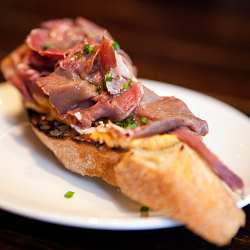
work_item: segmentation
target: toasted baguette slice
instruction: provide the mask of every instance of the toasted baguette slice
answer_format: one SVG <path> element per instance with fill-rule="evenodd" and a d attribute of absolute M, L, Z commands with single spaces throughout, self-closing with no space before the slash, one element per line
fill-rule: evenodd
<path fill-rule="evenodd" d="M 238 231 L 239 227 L 244 226 L 245 222 L 245 215 L 243 211 L 237 207 L 231 195 L 227 190 L 222 182 L 206 163 L 199 157 L 197 153 L 185 144 L 181 142 L 171 147 L 159 150 L 131 149 L 119 163 L 115 169 L 115 176 L 117 184 L 121 188 L 121 192 L 132 199 L 156 210 L 163 211 L 168 217 L 181 222 L 189 229 L 206 240 L 220 246 L 230 243 L 231 239 Z"/>
<path fill-rule="evenodd" d="M 61 126 L 67 126 L 62 124 L 58 126 L 55 122 L 50 122 L 38 121 L 36 116 L 32 115 L 31 120 L 33 129 L 38 138 L 50 149 L 51 149 L 60 162 L 68 169 L 81 175 L 96 176 L 100 177 L 112 185 L 118 186 L 123 194 L 136 201 L 155 210 L 163 211 L 167 217 L 174 219 L 182 223 L 188 228 L 195 233 L 208 241 L 217 245 L 224 245 L 230 242 L 241 226 L 244 226 L 245 220 L 245 215 L 243 211 L 237 207 L 231 195 L 223 183 L 202 158 L 192 149 L 186 144 L 182 142 L 174 135 L 159 135 L 149 138 L 133 140 L 132 142 L 121 143 L 121 147 L 111 138 L 109 134 L 101 133 L 96 133 L 92 134 L 96 141 L 91 140 L 87 138 L 83 139 L 70 133 L 64 133 L 68 129 L 64 128 L 62 132 Z"/>

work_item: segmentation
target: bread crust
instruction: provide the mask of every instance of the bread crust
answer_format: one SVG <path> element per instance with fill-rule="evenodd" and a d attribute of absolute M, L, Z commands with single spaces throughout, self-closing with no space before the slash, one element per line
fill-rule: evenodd
<path fill-rule="evenodd" d="M 235 236 L 239 228 L 245 224 L 245 215 L 243 211 L 239 209 L 221 181 L 205 162 L 198 156 L 196 152 L 183 143 L 179 143 L 170 148 L 154 151 L 136 149 L 125 156 L 115 169 L 115 174 L 117 183 L 121 190 L 125 195 L 138 202 L 144 204 L 153 209 L 163 211 L 168 217 L 182 222 L 187 228 L 208 241 L 220 246 L 230 243 L 231 238 Z"/>
<path fill-rule="evenodd" d="M 101 144 L 97 142 L 80 140 L 73 136 L 57 137 L 53 137 L 33 124 L 32 127 L 37 136 L 55 155 L 62 164 L 69 170 L 79 174 L 84 175 L 100 177 L 111 185 L 118 186 L 123 194 L 135 201 L 136 201 L 155 210 L 163 211 L 167 217 L 179 221 L 196 234 L 210 242 L 220 246 L 230 243 L 231 240 L 245 223 L 245 216 L 244 211 L 238 208 L 231 195 L 222 182 L 207 163 L 192 149 L 186 144 L 176 139 L 171 135 L 156 136 L 149 139 L 140 139 L 131 143 L 129 148 L 125 150 L 121 148 L 114 148 L 108 147 L 106 143 Z"/>
<path fill-rule="evenodd" d="M 86 175 L 91 176 L 100 177 L 108 183 L 112 185 L 117 186 L 114 170 L 114 168 L 118 162 L 123 158 L 124 152 L 122 151 L 116 151 L 104 146 L 93 143 L 73 140 L 71 137 L 57 138 L 50 137 L 44 133 L 33 126 L 32 125 L 33 130 L 38 138 L 53 152 L 58 159 L 65 167 L 71 171 L 82 175 Z"/>

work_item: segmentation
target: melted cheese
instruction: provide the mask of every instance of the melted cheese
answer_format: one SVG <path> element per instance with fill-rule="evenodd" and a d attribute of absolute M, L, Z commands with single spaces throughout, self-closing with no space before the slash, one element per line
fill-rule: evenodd
<path fill-rule="evenodd" d="M 158 135 L 150 137 L 131 140 L 131 141 L 127 139 L 126 135 L 116 138 L 112 137 L 111 133 L 107 132 L 96 132 L 92 134 L 91 134 L 90 138 L 95 141 L 97 141 L 100 143 L 104 143 L 108 145 L 110 147 L 118 147 L 131 149 L 136 148 L 146 149 L 153 150 L 167 148 L 171 147 L 176 144 L 180 142 L 178 138 L 174 135 L 169 134 L 163 135 Z"/>

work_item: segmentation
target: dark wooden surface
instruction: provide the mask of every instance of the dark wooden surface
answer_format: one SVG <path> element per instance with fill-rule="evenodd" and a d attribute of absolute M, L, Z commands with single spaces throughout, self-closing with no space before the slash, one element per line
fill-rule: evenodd
<path fill-rule="evenodd" d="M 122 1 L 100 0 L 85 1 L 81 0 L 67 1 L 62 0 L 48 1 L 34 1 L 0 0 L 0 59 L 2 59 L 17 46 L 22 43 L 30 30 L 38 26 L 40 22 L 56 18 L 83 16 L 108 29 L 121 46 L 131 57 L 139 72 L 139 77 L 167 82 L 202 92 L 217 98 L 229 104 L 250 116 L 250 1 L 232 0 L 197 1 L 129 0 Z M 218 249 L 194 235 L 183 227 L 148 231 L 136 231 L 132 232 L 92 230 L 60 226 L 25 218 L 0 210 L 0 249 L 123 249 Z M 247 215 L 247 223 L 245 228 L 241 229 L 230 245 L 220 249 L 250 249 L 250 205 L 244 208 Z M 5 81 L 0 74 L 0 82 Z"/>

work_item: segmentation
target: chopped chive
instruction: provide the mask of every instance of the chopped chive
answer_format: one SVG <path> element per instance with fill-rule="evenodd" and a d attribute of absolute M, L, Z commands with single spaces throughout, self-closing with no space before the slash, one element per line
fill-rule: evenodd
<path fill-rule="evenodd" d="M 129 85 L 130 84 L 132 83 L 132 79 L 130 77 L 128 80 Z"/>
<path fill-rule="evenodd" d="M 124 121 L 122 121 L 115 123 L 115 124 L 122 127 L 126 127 L 128 124 L 128 123 Z"/>
<path fill-rule="evenodd" d="M 73 197 L 74 193 L 75 192 L 69 191 L 65 193 L 64 196 L 65 198 L 69 198 Z"/>
<path fill-rule="evenodd" d="M 149 211 L 149 207 L 143 206 L 140 208 L 140 212 L 148 212 Z"/>
<path fill-rule="evenodd" d="M 106 90 L 107 90 L 106 82 L 108 82 L 106 81 L 112 82 L 113 78 L 112 77 L 112 72 L 108 71 L 107 72 L 103 80 L 104 85 L 103 83 L 103 89 Z"/>
<path fill-rule="evenodd" d="M 120 48 L 120 47 L 117 41 L 115 41 L 112 43 L 112 47 L 113 46 L 115 50 Z"/>
<path fill-rule="evenodd" d="M 101 94 L 101 87 L 97 87 L 96 92 L 99 94 Z"/>
<path fill-rule="evenodd" d="M 52 45 L 43 45 L 45 46 L 41 46 L 42 51 L 43 50 L 46 50 L 53 47 Z"/>
<path fill-rule="evenodd" d="M 112 72 L 108 71 L 106 74 L 106 81 L 110 81 L 110 83 L 113 79 L 112 76 Z"/>
<path fill-rule="evenodd" d="M 85 44 L 84 47 L 83 51 L 85 52 L 85 56 L 87 54 L 93 53 L 94 52 L 94 48 L 89 46 L 90 45 Z"/>
<path fill-rule="evenodd" d="M 75 55 L 79 57 L 85 56 L 94 52 L 94 48 L 89 46 L 90 45 L 85 44 L 83 48 L 83 53 L 79 53 L 75 52 Z"/>
<path fill-rule="evenodd" d="M 77 53 L 76 50 L 74 54 L 79 57 L 82 57 L 83 55 L 83 53 Z"/>
<path fill-rule="evenodd" d="M 103 83 L 103 89 L 106 90 L 107 90 L 106 81 Z"/>
<path fill-rule="evenodd" d="M 146 117 L 142 117 L 140 118 L 141 124 L 145 125 L 147 122 L 147 118 Z"/>
<path fill-rule="evenodd" d="M 128 89 L 128 84 L 127 83 L 123 83 L 123 88 L 124 90 Z"/>
<path fill-rule="evenodd" d="M 132 122 L 134 123 L 130 123 L 130 124 L 124 128 L 128 129 L 131 129 L 137 127 L 137 123 L 136 122 Z"/>
<path fill-rule="evenodd" d="M 122 127 L 126 129 L 131 129 L 136 127 L 137 125 L 134 115 L 132 115 L 128 116 L 125 120 L 121 121 L 120 121 L 116 123 L 115 124 Z"/>
<path fill-rule="evenodd" d="M 135 119 L 134 115 L 131 115 L 129 116 L 125 119 L 130 120 L 132 118 L 134 121 Z"/>

